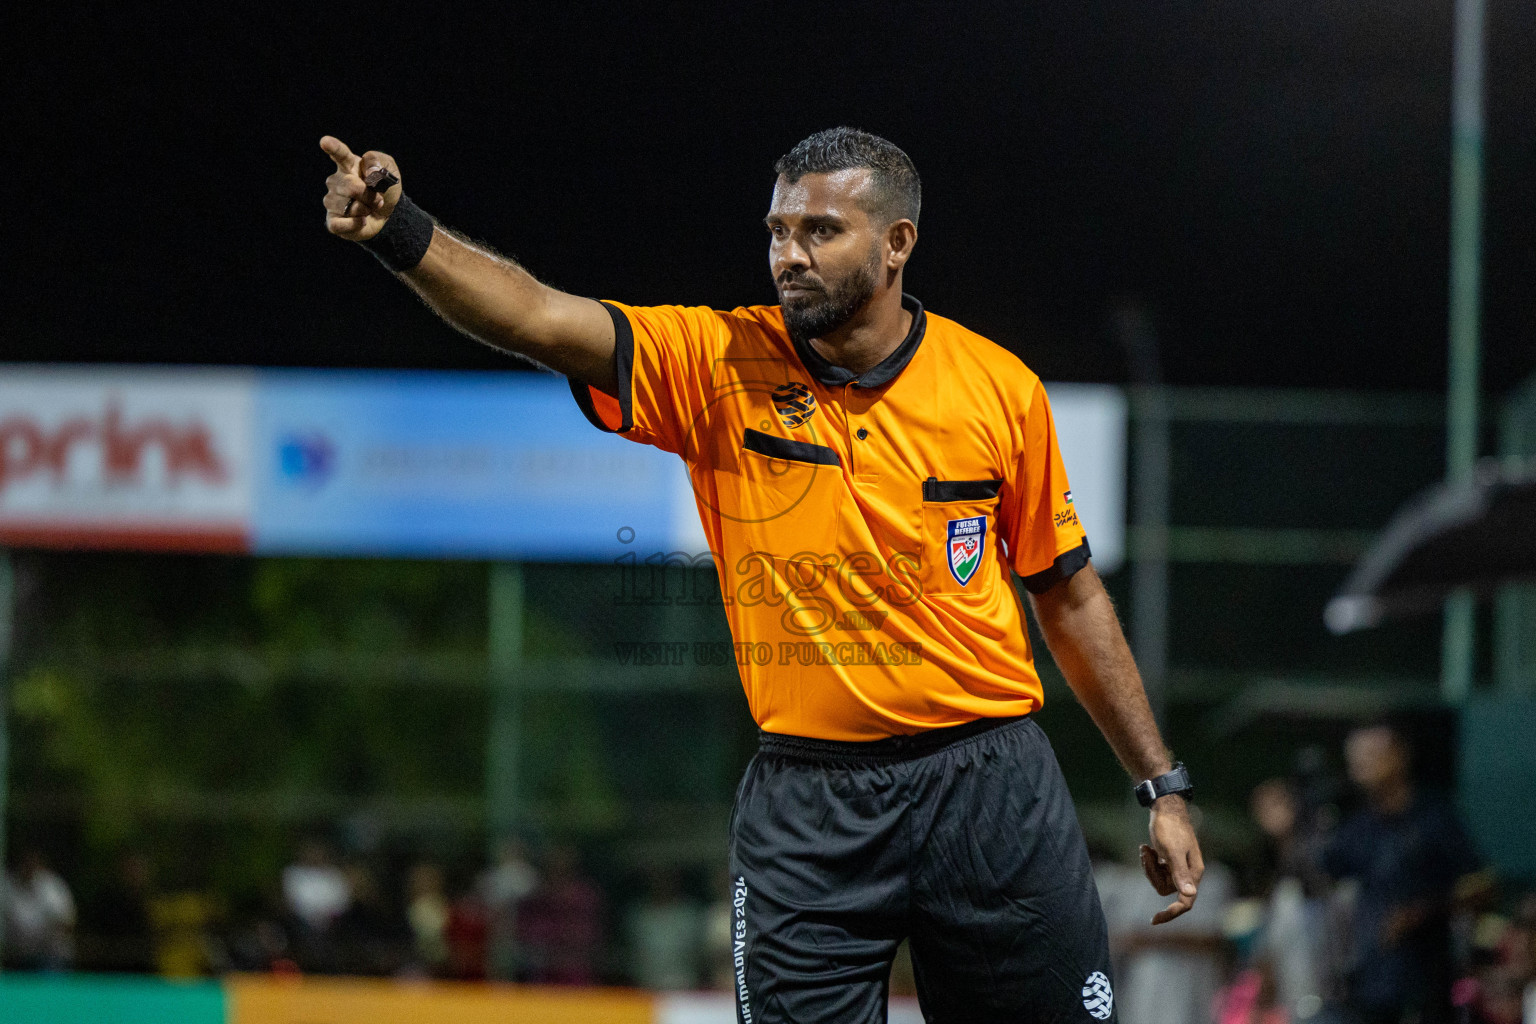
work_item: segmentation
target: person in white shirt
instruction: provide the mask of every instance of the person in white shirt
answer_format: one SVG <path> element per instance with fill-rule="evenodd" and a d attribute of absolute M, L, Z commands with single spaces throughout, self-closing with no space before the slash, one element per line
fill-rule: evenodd
<path fill-rule="evenodd" d="M 40 853 L 29 850 L 19 861 L 15 871 L 6 878 L 3 896 L 4 916 L 4 951 L 7 964 L 16 970 L 63 970 L 69 967 L 74 955 L 75 904 L 67 883 L 49 868 Z"/>
<path fill-rule="evenodd" d="M 332 921 L 349 907 L 351 898 L 349 886 L 344 873 L 334 862 L 327 847 L 318 841 L 308 841 L 302 847 L 297 861 L 283 869 L 282 886 L 284 901 L 290 913 L 315 933 L 322 934 L 328 930 Z"/>

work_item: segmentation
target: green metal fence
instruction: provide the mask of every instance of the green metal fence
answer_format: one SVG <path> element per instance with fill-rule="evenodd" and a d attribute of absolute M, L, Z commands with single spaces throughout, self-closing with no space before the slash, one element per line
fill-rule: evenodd
<path fill-rule="evenodd" d="M 1495 610 L 1494 645 L 1494 677 L 1499 690 L 1510 695 L 1536 695 L 1536 584 L 1517 584 L 1506 588 L 1498 597 Z M 1536 377 L 1532 377 L 1513 392 L 1506 402 L 1501 416 L 1500 459 L 1507 468 L 1536 471 Z"/>

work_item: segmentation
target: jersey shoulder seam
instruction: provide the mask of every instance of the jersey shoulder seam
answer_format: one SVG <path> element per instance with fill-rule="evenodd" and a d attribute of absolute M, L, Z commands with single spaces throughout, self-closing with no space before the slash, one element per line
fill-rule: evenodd
<path fill-rule="evenodd" d="M 952 329 L 978 359 L 995 373 L 1016 374 L 1023 387 L 1021 397 L 1026 400 L 1026 408 L 1034 388 L 1041 385 L 1041 379 L 1017 354 L 989 338 L 980 334 L 949 318 L 929 313 L 930 318 Z"/>

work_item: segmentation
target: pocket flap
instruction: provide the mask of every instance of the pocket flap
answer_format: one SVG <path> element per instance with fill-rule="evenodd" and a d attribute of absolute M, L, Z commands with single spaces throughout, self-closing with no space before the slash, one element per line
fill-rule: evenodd
<path fill-rule="evenodd" d="M 764 433 L 751 428 L 745 428 L 742 445 L 744 449 L 772 458 L 803 463 L 840 466 L 840 458 L 837 452 L 831 448 Z"/>
<path fill-rule="evenodd" d="M 923 484 L 923 502 L 946 502 L 972 500 L 985 500 L 995 498 L 999 495 L 1002 479 L 982 480 L 939 480 L 935 477 L 929 477 Z"/>

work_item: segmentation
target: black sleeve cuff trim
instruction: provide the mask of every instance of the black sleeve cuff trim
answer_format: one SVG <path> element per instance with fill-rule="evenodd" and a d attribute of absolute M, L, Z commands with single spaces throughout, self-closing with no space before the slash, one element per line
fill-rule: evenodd
<path fill-rule="evenodd" d="M 996 498 L 999 494 L 1003 481 L 999 479 L 966 481 L 939 480 L 933 476 L 923 482 L 923 502 L 945 502 L 967 500 L 984 500 Z"/>
<path fill-rule="evenodd" d="M 1023 578 L 1024 587 L 1032 593 L 1042 594 L 1064 580 L 1069 578 L 1087 565 L 1091 557 L 1091 551 L 1086 537 L 1081 545 L 1058 556 L 1050 567 L 1042 571 Z"/>
<path fill-rule="evenodd" d="M 606 302 L 600 302 L 613 320 L 615 332 L 614 364 L 619 393 L 618 398 L 621 414 L 621 423 L 616 431 L 605 423 L 596 411 L 587 384 L 574 378 L 568 378 L 568 383 L 577 404 L 588 421 L 604 432 L 624 433 L 633 428 L 632 390 L 632 373 L 634 349 L 633 330 L 627 317 L 621 310 Z"/>
<path fill-rule="evenodd" d="M 751 428 L 745 428 L 741 447 L 768 457 L 804 463 L 840 466 L 840 458 L 837 452 L 830 448 L 764 433 Z"/>

